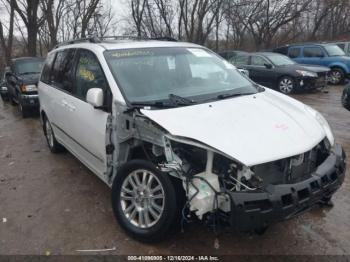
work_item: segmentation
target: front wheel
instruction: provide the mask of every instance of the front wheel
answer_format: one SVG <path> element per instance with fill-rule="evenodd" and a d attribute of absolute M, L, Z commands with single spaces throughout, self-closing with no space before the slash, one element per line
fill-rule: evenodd
<path fill-rule="evenodd" d="M 291 77 L 285 76 L 279 80 L 278 85 L 279 91 L 285 94 L 291 94 L 294 90 L 294 81 Z"/>
<path fill-rule="evenodd" d="M 21 101 L 19 101 L 19 109 L 21 114 L 23 118 L 27 118 L 29 115 L 29 109 L 26 107 L 22 105 Z"/>
<path fill-rule="evenodd" d="M 112 204 L 115 217 L 123 229 L 132 237 L 143 242 L 157 242 L 171 235 L 170 232 L 177 227 L 172 226 L 177 221 L 179 209 L 177 195 L 173 184 L 168 174 L 160 172 L 152 163 L 142 160 L 133 160 L 123 165 L 119 170 L 113 183 L 112 190 Z"/>
<path fill-rule="evenodd" d="M 345 79 L 345 74 L 343 70 L 339 68 L 332 68 L 329 74 L 329 82 L 333 85 L 337 85 L 342 84 Z"/>

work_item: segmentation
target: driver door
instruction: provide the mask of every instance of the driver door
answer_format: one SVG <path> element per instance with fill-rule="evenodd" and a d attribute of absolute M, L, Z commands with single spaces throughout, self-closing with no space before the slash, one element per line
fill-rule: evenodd
<path fill-rule="evenodd" d="M 271 62 L 270 62 L 263 57 L 261 56 L 256 55 L 252 55 L 250 58 L 250 62 L 247 68 L 249 71 L 249 75 L 252 80 L 257 83 L 264 86 L 269 87 L 273 87 L 274 83 L 274 72 L 272 67 L 268 69 L 266 65 L 270 65 L 272 66 Z"/>
<path fill-rule="evenodd" d="M 86 97 L 87 93 L 90 88 L 101 88 L 104 92 L 104 98 L 106 106 L 108 102 L 107 96 L 110 96 L 109 86 L 98 60 L 94 53 L 88 50 L 80 49 L 77 54 L 76 66 L 73 77 L 74 86 L 72 95 L 67 98 L 66 105 L 68 111 L 66 117 L 66 123 L 70 125 L 70 133 L 73 143 L 73 150 L 86 165 L 102 178 L 107 167 L 106 152 L 106 130 L 107 118 L 110 113 L 101 109 L 96 109 L 86 101 Z"/>

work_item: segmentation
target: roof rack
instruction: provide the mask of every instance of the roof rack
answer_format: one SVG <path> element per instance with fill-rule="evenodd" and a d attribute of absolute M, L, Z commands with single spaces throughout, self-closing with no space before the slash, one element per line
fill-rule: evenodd
<path fill-rule="evenodd" d="M 176 42 L 178 41 L 174 38 L 166 36 L 158 37 L 150 37 L 152 38 L 147 37 L 143 37 L 126 35 L 123 35 L 119 36 L 105 36 L 101 37 L 93 36 L 85 38 L 75 39 L 67 41 L 60 43 L 54 47 L 57 48 L 63 46 L 72 44 L 88 42 L 91 43 L 101 43 L 105 40 L 123 40 L 142 41 L 148 41 L 146 40 L 153 41 L 151 40 L 160 41 L 169 41 Z"/>

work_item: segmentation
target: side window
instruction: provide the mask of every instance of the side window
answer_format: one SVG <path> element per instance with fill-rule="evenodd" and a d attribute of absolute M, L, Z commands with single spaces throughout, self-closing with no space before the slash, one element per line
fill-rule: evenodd
<path fill-rule="evenodd" d="M 319 47 L 305 47 L 303 53 L 304 57 L 310 58 L 317 57 L 323 57 L 324 55 L 324 54 L 321 48 Z"/>
<path fill-rule="evenodd" d="M 55 55 L 55 53 L 52 53 L 47 56 L 42 72 L 41 77 L 41 81 L 47 84 L 50 84 L 50 77 L 52 70 L 52 66 L 54 61 Z"/>
<path fill-rule="evenodd" d="M 72 72 L 73 67 L 74 63 L 75 49 L 65 49 L 65 50 L 57 52 L 56 58 L 54 63 L 53 66 L 52 73 L 50 79 L 51 84 L 58 88 L 59 88 L 71 93 L 73 89 Z"/>
<path fill-rule="evenodd" d="M 249 57 L 250 56 L 244 55 L 238 55 L 236 56 L 232 58 L 231 58 L 230 62 L 234 64 L 235 65 L 248 65 Z"/>
<path fill-rule="evenodd" d="M 291 58 L 296 58 L 300 56 L 301 52 L 301 48 L 291 48 L 289 51 L 288 56 Z"/>
<path fill-rule="evenodd" d="M 259 56 L 251 56 L 251 65 L 258 66 L 265 66 L 265 64 L 269 64 L 265 59 Z"/>
<path fill-rule="evenodd" d="M 107 83 L 101 67 L 95 55 L 91 52 L 87 50 L 80 50 L 79 54 L 76 71 L 75 72 L 75 95 L 85 101 L 88 90 L 92 88 L 99 88 L 103 89 L 106 94 L 107 88 Z"/>

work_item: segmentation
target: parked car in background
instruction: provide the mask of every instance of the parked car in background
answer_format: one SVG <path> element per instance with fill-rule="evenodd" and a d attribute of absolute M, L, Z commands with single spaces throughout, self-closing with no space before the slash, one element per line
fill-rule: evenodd
<path fill-rule="evenodd" d="M 350 71 L 350 57 L 346 56 L 343 50 L 338 46 L 334 44 L 327 44 L 308 43 L 304 44 L 294 44 L 281 47 L 275 49 L 272 51 L 286 55 L 298 63 L 303 64 L 308 64 L 324 66 L 329 67 L 331 71 L 328 79 L 331 84 L 341 84 L 349 77 Z"/>
<path fill-rule="evenodd" d="M 3 74 L 2 75 L 0 81 L 0 94 L 3 101 L 7 101 L 9 100 L 8 97 L 8 90 L 6 81 L 6 77 L 9 71 L 9 67 L 6 67 Z"/>
<path fill-rule="evenodd" d="M 347 56 L 350 56 L 350 42 L 344 41 L 342 42 L 334 42 L 331 44 L 335 44 L 341 48 Z"/>
<path fill-rule="evenodd" d="M 122 228 L 132 237 L 144 242 L 161 241 L 173 235 L 174 230 L 179 228 L 183 221 L 193 216 L 208 222 L 211 227 L 237 231 L 262 231 L 269 225 L 295 216 L 322 202 L 329 202 L 333 194 L 343 183 L 345 176 L 345 154 L 341 146 L 336 143 L 331 128 L 322 115 L 313 109 L 289 97 L 267 88 L 261 87 L 239 72 L 231 64 L 204 47 L 195 44 L 145 40 L 126 40 L 120 41 L 108 40 L 97 38 L 73 41 L 60 45 L 48 54 L 39 84 L 40 112 L 44 133 L 51 151 L 56 154 L 63 145 L 108 185 L 112 188 L 112 207 L 116 218 Z"/>
<path fill-rule="evenodd" d="M 32 109 L 37 110 L 39 109 L 39 102 L 38 95 L 37 86 L 43 63 L 44 59 L 36 57 L 23 57 L 21 58 L 16 58 L 11 60 L 9 71 L 6 76 L 6 83 L 8 90 L 8 95 L 9 99 L 13 105 L 18 105 L 20 110 L 23 117 L 27 117 Z"/>
<path fill-rule="evenodd" d="M 218 53 L 220 56 L 227 60 L 229 60 L 234 57 L 238 55 L 246 54 L 248 52 L 241 51 L 237 51 L 234 50 L 230 51 L 223 51 Z"/>
<path fill-rule="evenodd" d="M 255 82 L 264 86 L 279 90 L 281 93 L 289 94 L 297 90 L 310 90 L 320 88 L 324 88 L 327 84 L 327 74 L 330 70 L 326 67 L 316 66 L 306 66 L 298 64 L 286 56 L 280 54 L 269 52 L 257 52 L 259 53 L 240 54 L 228 60 L 238 68 L 243 68 L 249 71 L 249 77 Z"/>
<path fill-rule="evenodd" d="M 342 105 L 343 103 L 344 108 L 348 109 L 350 112 L 350 84 L 348 84 L 344 89 L 342 96 Z"/>

